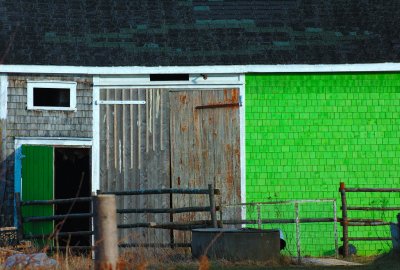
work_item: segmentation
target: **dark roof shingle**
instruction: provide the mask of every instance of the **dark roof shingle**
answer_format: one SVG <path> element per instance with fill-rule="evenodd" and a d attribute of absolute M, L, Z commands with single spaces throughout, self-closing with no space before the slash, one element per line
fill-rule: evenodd
<path fill-rule="evenodd" d="M 91 66 L 177 66 L 248 64 L 310 64 L 400 62 L 400 1 L 346 0 L 277 0 L 273 1 L 259 0 L 210 0 L 206 1 L 166 0 L 59 0 L 55 1 L 41 0 L 0 0 L 0 64 L 86 65 Z"/>

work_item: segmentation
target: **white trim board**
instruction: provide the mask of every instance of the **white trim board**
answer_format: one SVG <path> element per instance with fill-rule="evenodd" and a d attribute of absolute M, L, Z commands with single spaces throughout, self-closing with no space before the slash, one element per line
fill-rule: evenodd
<path fill-rule="evenodd" d="M 161 74 L 200 74 L 253 73 L 309 73 L 332 72 L 393 72 L 400 71 L 400 63 L 388 62 L 390 63 L 343 64 L 322 64 L 312 65 L 298 64 L 276 65 L 221 65 L 199 66 L 160 66 L 156 67 L 136 66 L 111 66 L 107 67 L 83 66 L 62 66 L 40 65 L 0 65 L 0 73 L 10 73 L 51 74 L 66 74 L 99 75 L 104 75 Z"/>
<path fill-rule="evenodd" d="M 236 74 L 208 74 L 189 74 L 188 80 L 156 81 L 151 81 L 149 74 L 123 75 L 103 75 L 99 77 L 98 85 L 101 86 L 115 85 L 116 86 L 120 85 L 121 86 L 128 85 L 132 86 L 151 85 L 155 87 L 174 86 L 197 85 L 201 85 L 205 86 L 210 85 L 236 85 L 242 83 L 241 79 L 240 74 L 234 73 Z"/>
<path fill-rule="evenodd" d="M 8 79 L 7 75 L 3 74 L 0 74 L 0 120 L 2 119 L 6 119 L 7 117 L 7 95 L 8 83 Z"/>
<path fill-rule="evenodd" d="M 240 165 L 241 185 L 241 201 L 242 203 L 246 203 L 246 161 L 245 138 L 245 108 L 246 110 L 245 101 L 245 86 L 244 84 L 239 87 L 240 102 L 242 104 L 239 108 L 239 114 L 240 136 Z M 241 210 L 242 219 L 246 219 L 246 208 L 242 208 Z M 245 75 L 241 75 L 241 80 L 245 81 Z"/>
<path fill-rule="evenodd" d="M 53 110 L 72 111 L 77 111 L 76 104 L 76 93 L 77 83 L 68 81 L 37 81 L 27 80 L 27 110 Z M 48 106 L 34 106 L 34 94 L 35 88 L 41 88 L 48 89 L 48 91 L 52 91 L 54 89 L 69 89 L 69 101 L 70 105 L 68 107 Z"/>
<path fill-rule="evenodd" d="M 15 149 L 22 146 L 23 145 L 39 145 L 60 146 L 74 146 L 91 147 L 92 145 L 92 139 L 88 138 L 58 137 L 51 137 L 53 138 L 45 137 L 16 137 L 15 140 Z"/>
<path fill-rule="evenodd" d="M 92 167 L 92 190 L 96 191 L 100 189 L 100 105 L 96 103 L 100 100 L 100 88 L 97 86 L 99 82 L 99 77 L 94 75 L 93 80 L 93 85 L 94 83 L 93 90 L 92 115 L 93 119 L 92 126 L 93 141 L 92 150 L 92 161 L 91 159 Z"/>

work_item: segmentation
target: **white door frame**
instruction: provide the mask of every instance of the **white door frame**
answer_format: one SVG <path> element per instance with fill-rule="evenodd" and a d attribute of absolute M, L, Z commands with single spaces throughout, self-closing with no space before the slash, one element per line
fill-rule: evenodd
<path fill-rule="evenodd" d="M 58 147 L 56 146 L 67 147 L 73 147 L 92 148 L 92 139 L 88 138 L 82 138 L 54 137 L 15 137 L 14 148 L 15 152 L 14 161 L 14 192 L 18 192 L 22 195 L 23 190 L 22 189 L 22 163 L 21 161 L 23 157 L 22 150 L 22 145 L 28 145 L 49 146 Z M 17 219 L 15 201 L 14 204 L 14 226 L 17 226 Z M 92 193 L 93 191 L 93 181 L 92 183 Z M 93 172 L 93 163 L 92 165 L 92 174 Z"/>

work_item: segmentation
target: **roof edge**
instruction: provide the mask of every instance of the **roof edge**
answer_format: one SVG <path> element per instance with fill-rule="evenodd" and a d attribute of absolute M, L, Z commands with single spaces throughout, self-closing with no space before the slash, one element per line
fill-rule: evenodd
<path fill-rule="evenodd" d="M 67 66 L 45 65 L 0 65 L 0 73 L 20 73 L 43 74 L 73 74 L 96 75 L 132 75 L 155 74 L 175 74 L 184 73 L 195 74 L 199 73 L 216 74 L 228 74 L 237 73 L 241 74 L 248 73 L 319 73 L 342 72 L 387 72 L 400 71 L 400 63 L 369 63 L 367 64 L 319 64 L 315 65 L 301 64 L 273 65 L 228 65 L 194 66 L 160 66 L 156 67 L 138 66 L 112 66 L 108 67 L 88 66 Z"/>

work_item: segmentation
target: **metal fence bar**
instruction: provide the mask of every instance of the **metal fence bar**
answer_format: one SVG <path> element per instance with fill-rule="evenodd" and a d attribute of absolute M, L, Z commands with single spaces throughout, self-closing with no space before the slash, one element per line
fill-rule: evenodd
<path fill-rule="evenodd" d="M 261 219 L 261 223 L 264 224 L 268 223 L 273 224 L 294 224 L 296 223 L 296 219 Z M 299 223 L 313 223 L 334 222 L 334 218 L 305 218 L 303 219 L 299 218 Z M 223 224 L 230 225 L 251 224 L 258 224 L 259 220 L 257 219 L 255 220 L 222 220 Z"/>
<path fill-rule="evenodd" d="M 262 228 L 261 215 L 261 209 L 260 205 L 257 205 L 257 214 L 258 220 L 257 218 L 258 222 L 258 229 L 261 229 Z"/>
<path fill-rule="evenodd" d="M 267 205 L 285 204 L 289 204 L 300 203 L 298 204 L 306 203 L 310 203 L 327 202 L 331 202 L 335 200 L 333 199 L 312 199 L 308 200 L 295 200 L 279 201 L 261 202 L 241 203 L 234 204 L 228 205 L 224 205 L 224 207 L 229 207 L 248 206 Z"/>
<path fill-rule="evenodd" d="M 347 209 L 346 191 L 345 184 L 346 183 L 342 182 L 341 181 L 339 190 L 341 195 L 342 209 L 342 219 L 341 224 L 343 228 L 343 257 L 347 257 L 349 255 L 348 250 L 349 246 L 348 231 Z"/>
<path fill-rule="evenodd" d="M 333 223 L 335 252 L 335 256 L 338 257 L 339 251 L 338 244 L 339 246 L 338 228 L 338 224 L 337 224 L 339 220 L 337 216 L 337 205 L 335 199 L 319 199 L 315 200 L 314 199 L 310 200 L 298 200 L 278 201 L 262 202 L 242 203 L 230 205 L 225 205 L 221 206 L 221 215 L 222 215 L 222 208 L 245 207 L 255 207 L 257 212 L 257 219 L 253 219 L 247 220 L 248 219 L 234 220 L 223 220 L 221 216 L 219 222 L 223 222 L 224 225 L 258 225 L 258 228 L 262 227 L 262 224 L 296 224 L 296 238 L 297 256 L 300 263 L 301 259 L 301 235 L 300 224 L 305 223 Z M 300 215 L 299 205 L 305 203 L 321 203 L 326 202 L 332 203 L 333 213 L 333 218 L 301 218 Z M 261 219 L 261 211 L 260 207 L 264 205 L 288 205 L 291 204 L 295 205 L 295 211 L 298 210 L 294 219 Z"/>
<path fill-rule="evenodd" d="M 334 200 L 333 202 L 333 206 L 334 224 L 334 229 L 335 247 L 335 258 L 337 258 L 339 257 L 338 244 L 338 234 L 337 217 L 337 209 L 336 200 Z"/>
<path fill-rule="evenodd" d="M 299 211 L 299 204 L 297 203 L 294 204 L 295 209 L 295 213 L 296 229 L 296 242 L 297 256 L 298 264 L 302 263 L 301 262 L 301 249 L 300 232 L 300 228 Z"/>

